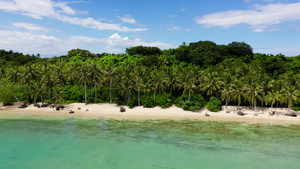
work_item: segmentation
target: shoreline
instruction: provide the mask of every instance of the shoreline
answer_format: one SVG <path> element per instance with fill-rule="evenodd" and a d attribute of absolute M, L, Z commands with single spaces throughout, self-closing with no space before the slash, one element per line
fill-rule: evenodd
<path fill-rule="evenodd" d="M 144 108 L 141 106 L 131 109 L 126 106 L 124 106 L 126 110 L 125 112 L 120 112 L 120 107 L 115 104 L 102 103 L 96 104 L 90 104 L 86 105 L 83 103 L 71 103 L 73 104 L 66 105 L 64 110 L 57 111 L 54 109 L 48 107 L 40 108 L 34 107 L 33 104 L 24 109 L 17 108 L 17 105 L 4 107 L 2 105 L 0 108 L 0 118 L 10 118 L 13 116 L 16 118 L 29 115 L 45 117 L 47 116 L 51 117 L 55 116 L 61 118 L 73 117 L 78 118 L 88 118 L 92 119 L 97 118 L 118 119 L 120 120 L 124 119 L 141 120 L 158 120 L 162 119 L 179 120 L 193 120 L 216 121 L 230 121 L 246 123 L 259 124 L 284 125 L 300 125 L 300 117 L 293 117 L 283 115 L 287 112 L 287 108 L 273 108 L 276 113 L 274 116 L 270 116 L 269 113 L 271 109 L 269 108 L 258 108 L 258 116 L 254 116 L 254 110 L 250 109 L 247 107 L 241 107 L 243 112 L 248 114 L 244 116 L 240 116 L 236 114 L 236 106 L 228 106 L 228 110 L 230 113 L 225 113 L 225 105 L 222 110 L 218 112 L 212 112 L 204 108 L 198 111 L 194 112 L 190 111 L 186 111 L 173 105 L 172 107 L 165 109 L 159 107 L 149 108 Z M 69 110 L 73 110 L 75 113 L 69 115 Z M 204 116 L 206 112 L 211 116 Z"/>

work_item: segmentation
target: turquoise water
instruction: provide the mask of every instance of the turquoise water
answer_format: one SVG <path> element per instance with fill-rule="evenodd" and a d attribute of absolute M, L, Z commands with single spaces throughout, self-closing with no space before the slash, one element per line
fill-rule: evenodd
<path fill-rule="evenodd" d="M 144 121 L 93 119 L 76 119 L 72 118 L 47 120 L 34 118 L 20 118 L 18 119 L 0 119 L 0 169 L 7 169 L 88 169 L 96 168 L 105 169 L 149 169 L 174 169 L 181 168 L 185 169 L 202 168 L 210 169 L 215 168 L 245 168 L 268 168 L 276 169 L 289 168 L 300 168 L 300 126 L 284 126 L 247 124 L 232 122 L 211 122 L 191 120 L 174 121 L 170 120 L 148 120 Z"/>

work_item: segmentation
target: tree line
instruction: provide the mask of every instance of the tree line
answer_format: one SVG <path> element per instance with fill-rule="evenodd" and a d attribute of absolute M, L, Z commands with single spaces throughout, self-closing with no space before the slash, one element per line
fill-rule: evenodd
<path fill-rule="evenodd" d="M 210 41 L 199 41 L 188 45 L 184 43 L 179 47 L 175 49 L 161 50 L 156 47 L 137 46 L 126 49 L 126 53 L 120 54 L 94 54 L 86 50 L 76 49 L 69 51 L 67 55 L 58 57 L 48 58 L 35 57 L 35 59 L 20 65 L 6 64 L 0 67 L 0 101 L 6 103 L 17 101 L 26 101 L 30 103 L 43 102 L 62 104 L 75 102 L 92 103 L 116 103 L 121 105 L 152 107 L 158 105 L 165 108 L 174 104 L 185 109 L 195 111 L 206 105 L 212 105 L 221 103 L 226 106 L 227 112 L 227 105 L 250 106 L 256 111 L 257 106 L 286 107 L 297 110 L 299 105 L 299 76 L 300 56 L 292 57 L 286 57 L 282 54 L 270 55 L 258 53 L 254 54 L 250 45 L 243 42 L 233 42 L 227 45 L 218 45 Z"/>

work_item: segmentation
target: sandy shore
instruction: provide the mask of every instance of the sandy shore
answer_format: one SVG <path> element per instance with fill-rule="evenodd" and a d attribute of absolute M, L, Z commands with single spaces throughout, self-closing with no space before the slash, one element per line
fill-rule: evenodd
<path fill-rule="evenodd" d="M 269 116 L 270 108 L 258 108 L 258 116 L 254 116 L 254 110 L 250 109 L 246 107 L 242 107 L 242 112 L 248 114 L 244 116 L 240 116 L 236 114 L 237 111 L 236 106 L 228 106 L 229 113 L 225 113 L 225 107 L 223 107 L 223 110 L 218 112 L 211 112 L 205 108 L 202 109 L 196 112 L 186 111 L 182 109 L 175 106 L 165 109 L 159 107 L 151 108 L 136 107 L 131 109 L 124 105 L 126 111 L 122 113 L 120 111 L 120 107 L 115 104 L 108 104 L 104 103 L 100 104 L 90 104 L 86 105 L 83 103 L 72 103 L 74 104 L 64 105 L 67 107 L 63 110 L 57 111 L 54 109 L 48 107 L 42 108 L 38 108 L 31 105 L 24 109 L 20 109 L 15 106 L 0 107 L 0 116 L 11 115 L 55 115 L 64 117 L 67 116 L 97 118 L 129 119 L 194 119 L 198 120 L 219 121 L 231 121 L 253 123 L 276 124 L 284 125 L 287 124 L 293 124 L 300 125 L 300 117 L 291 117 L 283 115 L 288 112 L 286 108 L 276 108 L 273 110 L 277 113 L 273 116 Z M 69 110 L 73 110 L 75 113 L 69 115 Z M 205 116 L 205 112 L 210 115 L 209 117 Z M 297 114 L 299 112 L 294 112 Z"/>

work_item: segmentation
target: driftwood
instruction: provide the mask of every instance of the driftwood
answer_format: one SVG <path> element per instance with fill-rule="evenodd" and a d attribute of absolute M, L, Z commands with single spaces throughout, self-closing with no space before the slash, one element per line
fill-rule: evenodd
<path fill-rule="evenodd" d="M 297 115 L 298 114 L 294 113 L 287 114 L 289 113 L 285 114 L 285 116 L 297 117 Z"/>

